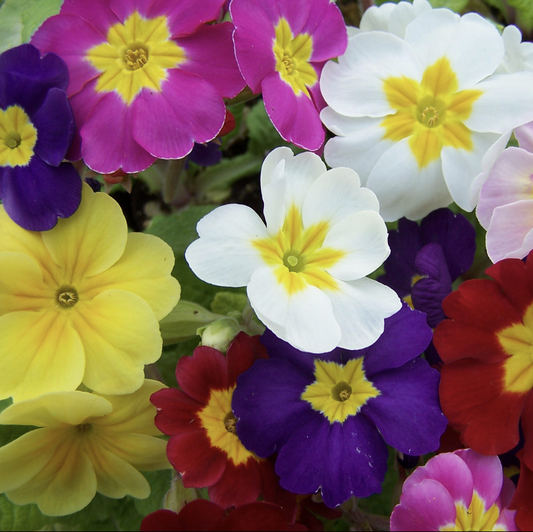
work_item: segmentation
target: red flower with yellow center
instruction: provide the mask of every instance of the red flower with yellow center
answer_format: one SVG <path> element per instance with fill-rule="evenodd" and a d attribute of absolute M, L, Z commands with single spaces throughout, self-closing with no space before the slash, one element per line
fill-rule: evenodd
<path fill-rule="evenodd" d="M 533 258 L 531 252 L 526 263 L 517 259 L 506 259 L 490 267 L 486 272 L 493 280 L 486 279 L 466 281 L 443 301 L 443 309 L 448 318 L 437 326 L 434 336 L 434 343 L 444 363 L 441 372 L 440 397 L 442 408 L 451 425 L 460 430 L 463 443 L 482 454 L 501 454 L 514 448 L 519 442 L 519 425 L 521 424 L 525 438 L 522 461 L 531 469 L 533 464 Z"/>
<path fill-rule="evenodd" d="M 155 422 L 158 429 L 170 436 L 167 448 L 168 459 L 176 470 L 182 475 L 184 487 L 208 487 L 210 500 L 224 507 L 238 506 L 255 501 L 263 490 L 263 480 L 276 481 L 272 465 L 246 449 L 236 434 L 236 421 L 231 408 L 231 400 L 238 376 L 251 367 L 254 361 L 260 358 L 268 358 L 266 350 L 259 342 L 259 336 L 250 337 L 241 332 L 230 345 L 226 356 L 215 349 L 203 346 L 196 348 L 192 357 L 181 357 L 176 369 L 177 382 L 181 389 L 166 389 L 152 395 L 151 400 L 158 410 Z"/>

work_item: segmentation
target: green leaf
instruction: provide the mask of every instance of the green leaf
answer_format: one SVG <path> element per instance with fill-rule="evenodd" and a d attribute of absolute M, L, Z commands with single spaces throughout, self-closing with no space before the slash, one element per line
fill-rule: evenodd
<path fill-rule="evenodd" d="M 529 33 L 533 28 L 533 2 L 530 0 L 507 0 L 508 5 L 516 10 L 516 17 L 515 24 L 521 29 L 523 33 Z"/>
<path fill-rule="evenodd" d="M 47 517 L 43 515 L 35 504 L 19 506 L 10 502 L 3 493 L 0 497 L 0 530 L 5 531 L 15 531 L 38 530 L 54 522 L 56 518 Z"/>
<path fill-rule="evenodd" d="M 163 348 L 163 352 L 161 357 L 156 364 L 161 374 L 162 379 L 165 384 L 170 387 L 177 387 L 175 372 L 177 363 L 182 356 L 192 356 L 194 349 L 200 344 L 200 338 L 196 337 L 191 339 L 171 346 L 167 346 Z"/>
<path fill-rule="evenodd" d="M 281 146 L 288 146 L 289 144 L 283 140 L 273 125 L 265 110 L 264 104 L 262 98 L 252 108 L 245 119 L 249 132 L 249 152 L 260 156 L 262 160 L 266 154 L 275 148 Z"/>
<path fill-rule="evenodd" d="M 429 1 L 433 8 L 447 8 L 458 13 L 463 12 L 465 8 L 468 3 L 468 0 L 429 0 Z"/>
<path fill-rule="evenodd" d="M 242 314 L 248 303 L 248 297 L 244 294 L 223 291 L 216 294 L 211 306 L 212 311 L 218 314 L 227 315 L 235 312 Z"/>
<path fill-rule="evenodd" d="M 148 472 L 142 472 L 150 484 L 151 490 L 150 496 L 146 499 L 133 499 L 134 505 L 138 513 L 143 517 L 163 507 L 165 496 L 170 489 L 174 471 L 169 469 L 165 470 Z"/>
<path fill-rule="evenodd" d="M 33 34 L 43 21 L 52 16 L 59 13 L 63 0 L 5 0 L 0 9 L 0 33 L 1 37 L 0 46 L 0 53 L 8 49 L 29 41 Z"/>

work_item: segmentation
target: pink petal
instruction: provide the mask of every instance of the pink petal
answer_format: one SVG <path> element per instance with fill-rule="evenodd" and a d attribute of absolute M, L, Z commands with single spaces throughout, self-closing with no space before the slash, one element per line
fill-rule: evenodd
<path fill-rule="evenodd" d="M 91 2 L 85 2 L 77 0 L 65 0 L 61 8 L 60 15 L 68 14 L 75 15 L 82 18 L 89 23 L 104 36 L 106 36 L 111 26 L 122 21 L 117 18 L 117 17 L 110 7 L 110 0 L 91 0 Z"/>

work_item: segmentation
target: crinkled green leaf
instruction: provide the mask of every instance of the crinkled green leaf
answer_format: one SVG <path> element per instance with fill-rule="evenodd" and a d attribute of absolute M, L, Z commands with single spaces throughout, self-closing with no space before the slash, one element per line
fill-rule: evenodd
<path fill-rule="evenodd" d="M 8 49 L 29 41 L 32 35 L 42 22 L 51 16 L 59 13 L 63 0 L 5 0 L 0 9 L 0 53 Z"/>
<path fill-rule="evenodd" d="M 20 506 L 12 504 L 3 493 L 0 496 L 0 530 L 5 531 L 15 531 L 38 530 L 53 523 L 57 519 L 45 516 L 39 511 L 38 506 L 33 504 Z"/>
<path fill-rule="evenodd" d="M 447 8 L 458 13 L 463 12 L 463 11 L 468 3 L 468 0 L 429 0 L 429 1 L 433 8 Z"/>
<path fill-rule="evenodd" d="M 134 499 L 134 506 L 138 513 L 143 517 L 163 507 L 165 496 L 170 489 L 173 476 L 173 470 L 160 470 L 162 471 L 142 472 L 150 484 L 151 490 L 150 496 L 146 499 Z"/>
<path fill-rule="evenodd" d="M 524 32 L 529 33 L 533 28 L 533 2 L 530 0 L 507 0 L 508 5 L 516 10 L 516 17 L 515 24 Z"/>
<path fill-rule="evenodd" d="M 234 312 L 242 314 L 248 303 L 248 297 L 244 294 L 223 291 L 217 293 L 211 305 L 212 311 L 218 314 L 227 315 Z"/>

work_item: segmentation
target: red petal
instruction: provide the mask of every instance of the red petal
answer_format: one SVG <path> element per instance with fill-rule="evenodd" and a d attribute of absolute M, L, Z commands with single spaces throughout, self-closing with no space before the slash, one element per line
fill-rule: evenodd
<path fill-rule="evenodd" d="M 284 530 L 291 531 L 304 531 L 308 529 L 305 526 L 297 524 L 293 525 L 288 524 L 288 518 L 286 512 L 279 506 L 266 502 L 254 502 L 240 507 L 231 512 L 218 527 L 217 530 L 234 531 L 280 531 Z"/>
<path fill-rule="evenodd" d="M 181 531 L 207 531 L 216 530 L 223 520 L 225 516 L 225 511 L 219 506 L 213 502 L 202 499 L 197 499 L 190 502 L 182 509 L 178 515 L 179 523 L 179 528 L 175 529 Z"/>
<path fill-rule="evenodd" d="M 528 394 L 522 414 L 521 420 L 525 443 L 522 453 L 523 455 L 523 460 L 529 469 L 533 470 L 533 391 Z M 532 492 L 532 500 L 533 498 L 533 490 Z"/>
<path fill-rule="evenodd" d="M 200 430 L 204 430 L 197 416 L 197 412 L 205 407 L 191 398 L 180 390 L 174 389 L 164 389 L 152 394 L 150 401 L 157 407 L 158 411 L 155 418 L 155 424 L 158 429 L 165 434 L 172 435 Z"/>
<path fill-rule="evenodd" d="M 262 358 L 268 358 L 266 347 L 260 343 L 260 336 L 248 336 L 245 332 L 240 332 L 234 339 L 230 345 L 226 354 L 228 371 L 228 386 L 234 386 L 239 375 L 250 368 L 255 360 Z"/>
<path fill-rule="evenodd" d="M 522 451 L 518 451 L 517 455 L 521 460 L 521 466 L 520 475 L 516 491 L 509 507 L 511 509 L 516 509 L 515 521 L 520 530 L 533 530 L 533 470 L 527 467 L 523 461 Z"/>
<path fill-rule="evenodd" d="M 140 532 L 155 532 L 159 531 L 166 532 L 171 532 L 180 530 L 180 520 L 177 514 L 173 511 L 162 509 L 163 510 L 158 510 L 146 516 L 141 523 Z"/>

